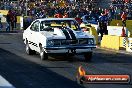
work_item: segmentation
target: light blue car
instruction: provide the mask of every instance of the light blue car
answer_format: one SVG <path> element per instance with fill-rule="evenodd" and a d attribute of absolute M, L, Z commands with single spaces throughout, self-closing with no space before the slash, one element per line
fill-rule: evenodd
<path fill-rule="evenodd" d="M 88 15 L 85 15 L 81 17 L 81 18 L 83 22 L 83 23 L 87 24 L 91 23 L 89 24 L 97 24 L 98 23 L 95 18 L 96 17 L 92 17 Z"/>

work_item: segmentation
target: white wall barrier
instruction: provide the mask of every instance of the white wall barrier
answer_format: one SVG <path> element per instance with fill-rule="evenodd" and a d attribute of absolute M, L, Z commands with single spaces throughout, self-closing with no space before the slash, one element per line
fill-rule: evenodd
<path fill-rule="evenodd" d="M 108 35 L 112 35 L 121 36 L 123 27 L 121 26 L 107 26 L 108 34 Z M 124 28 L 126 36 L 128 36 L 128 30 L 125 26 Z"/>

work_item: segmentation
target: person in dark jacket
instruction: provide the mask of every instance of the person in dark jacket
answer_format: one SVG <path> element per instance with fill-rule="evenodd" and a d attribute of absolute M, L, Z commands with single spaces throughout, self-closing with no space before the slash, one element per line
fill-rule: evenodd
<path fill-rule="evenodd" d="M 14 28 L 16 28 L 17 22 L 17 15 L 15 11 L 14 13 Z"/>
<path fill-rule="evenodd" d="M 3 26 L 1 20 L 1 16 L 0 18 L 0 30 L 2 30 Z"/>
<path fill-rule="evenodd" d="M 10 17 L 10 13 L 8 11 L 8 14 L 6 16 L 6 23 L 7 21 L 6 31 L 10 31 L 11 21 Z"/>
<path fill-rule="evenodd" d="M 101 13 L 101 17 L 100 15 L 98 23 L 99 26 L 98 35 L 100 32 L 101 36 L 101 41 L 104 33 L 106 36 L 108 33 L 107 27 L 108 21 L 108 20 L 107 16 L 103 13 Z"/>

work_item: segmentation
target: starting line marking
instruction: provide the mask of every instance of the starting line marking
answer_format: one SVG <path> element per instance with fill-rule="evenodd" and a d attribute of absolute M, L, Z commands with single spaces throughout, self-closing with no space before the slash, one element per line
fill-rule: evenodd
<path fill-rule="evenodd" d="M 16 88 L 11 84 L 5 79 L 0 75 L 0 88 Z"/>

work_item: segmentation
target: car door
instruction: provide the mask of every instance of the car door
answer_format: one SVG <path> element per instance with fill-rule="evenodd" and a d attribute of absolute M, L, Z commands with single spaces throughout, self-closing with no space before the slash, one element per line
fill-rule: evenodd
<path fill-rule="evenodd" d="M 32 48 L 30 49 L 37 51 L 39 50 L 37 50 L 39 46 L 38 45 L 39 40 L 38 42 L 39 38 L 39 35 L 40 23 L 39 21 L 35 21 L 31 26 L 30 31 L 31 29 L 30 34 L 30 41 L 31 39 L 30 44 Z"/>

